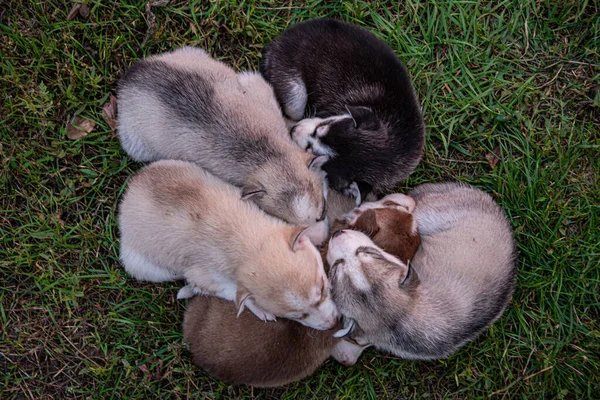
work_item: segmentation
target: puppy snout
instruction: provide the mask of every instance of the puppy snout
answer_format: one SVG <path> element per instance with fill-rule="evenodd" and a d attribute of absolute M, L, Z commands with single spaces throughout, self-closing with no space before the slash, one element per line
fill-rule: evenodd
<path fill-rule="evenodd" d="M 338 230 L 333 233 L 332 238 L 335 238 L 340 235 L 346 232 L 343 230 Z"/>

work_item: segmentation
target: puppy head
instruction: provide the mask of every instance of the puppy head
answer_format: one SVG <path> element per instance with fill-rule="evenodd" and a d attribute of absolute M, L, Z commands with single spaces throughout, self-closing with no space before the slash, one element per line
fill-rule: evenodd
<path fill-rule="evenodd" d="M 417 227 L 417 222 L 412 213 L 416 204 L 411 197 L 398 193 L 386 196 L 378 201 L 366 202 L 335 221 L 332 227 L 333 232 L 338 230 L 349 229 L 361 231 L 371 238 L 376 245 L 385 251 L 399 258 L 402 262 L 407 263 L 414 257 L 421 243 L 421 239 Z"/>
<path fill-rule="evenodd" d="M 298 226 L 285 229 L 282 235 L 278 237 L 267 239 L 263 245 L 260 254 L 261 259 L 254 262 L 271 266 L 259 275 L 250 273 L 244 278 L 243 287 L 252 288 L 251 296 L 256 305 L 276 316 L 290 319 L 312 328 L 320 330 L 332 329 L 338 321 L 339 314 L 332 299 L 330 287 L 319 252 L 309 239 L 305 227 Z"/>
<path fill-rule="evenodd" d="M 367 138 L 371 140 L 381 140 L 386 138 L 379 135 L 368 135 L 369 132 L 380 131 L 383 127 L 381 123 L 372 110 L 366 107 L 355 107 L 349 106 L 347 114 L 324 118 L 316 118 L 304 119 L 294 126 L 291 131 L 292 140 L 303 150 L 316 155 L 325 155 L 330 157 L 341 156 L 360 148 L 360 144 Z"/>
<path fill-rule="evenodd" d="M 333 297 L 338 309 L 347 319 L 353 323 L 353 331 L 365 333 L 364 337 L 375 337 L 382 332 L 391 330 L 383 324 L 398 318 L 398 310 L 408 310 L 411 306 L 415 294 L 414 289 L 418 284 L 418 278 L 415 272 L 398 258 L 382 250 L 367 236 L 360 232 L 349 230 L 335 231 L 330 241 L 327 256 L 327 260 L 330 266 L 329 274 L 332 286 Z M 386 318 L 387 313 L 391 315 Z"/>
<path fill-rule="evenodd" d="M 421 243 L 421 238 L 418 232 L 416 221 L 412 214 L 402 209 L 394 208 L 376 208 L 367 210 L 358 217 L 351 228 L 362 232 L 366 234 L 384 251 L 397 257 L 404 263 L 408 263 L 415 255 Z"/>
<path fill-rule="evenodd" d="M 270 162 L 264 164 L 247 178 L 242 188 L 242 199 L 254 201 L 262 210 L 291 224 L 311 225 L 324 220 L 326 216 L 327 206 L 326 198 L 327 190 L 324 175 L 321 171 L 321 167 L 327 158 L 311 156 L 300 151 L 296 154 L 290 155 L 287 159 Z"/>

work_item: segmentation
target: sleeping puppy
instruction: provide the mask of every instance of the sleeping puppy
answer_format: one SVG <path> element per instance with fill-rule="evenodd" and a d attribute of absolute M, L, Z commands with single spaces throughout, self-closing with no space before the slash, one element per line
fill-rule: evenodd
<path fill-rule="evenodd" d="M 344 329 L 335 335 L 348 334 L 357 346 L 373 345 L 377 348 L 407 359 L 432 359 L 445 358 L 476 337 L 501 316 L 512 295 L 515 279 L 515 246 L 510 226 L 502 210 L 488 194 L 469 186 L 455 183 L 420 185 L 410 193 L 416 204 L 413 215 L 417 222 L 422 243 L 414 258 L 409 263 L 383 250 L 366 235 L 352 230 L 335 231 L 330 241 L 327 259 L 334 300 L 344 318 Z"/>
<path fill-rule="evenodd" d="M 162 160 L 148 165 L 132 178 L 119 208 L 120 258 L 125 270 L 138 280 L 157 282 L 185 279 L 189 284 L 180 290 L 178 298 L 189 297 L 197 293 L 213 295 L 234 302 L 240 313 L 246 307 L 262 320 L 273 320 L 277 317 L 289 318 L 316 329 L 329 330 L 337 323 L 338 313 L 330 295 L 329 284 L 320 254 L 306 235 L 307 227 L 290 225 L 265 213 L 256 204 L 240 200 L 241 189 L 222 181 L 193 163 L 173 160 Z"/>
<path fill-rule="evenodd" d="M 317 331 L 284 319 L 268 324 L 262 323 L 246 311 L 237 317 L 232 304 L 213 297 L 197 296 L 190 300 L 184 319 L 184 340 L 189 344 L 195 363 L 215 377 L 224 381 L 262 387 L 280 386 L 303 378 L 311 374 L 331 356 L 344 365 L 353 365 L 365 347 L 352 342 L 334 337 L 334 331 Z M 369 209 L 351 223 L 336 221 L 335 229 L 353 229 L 357 227 L 372 233 L 375 242 L 385 245 L 401 259 L 407 260 L 413 257 L 418 247 L 418 234 L 415 230 L 412 218 L 407 210 L 390 206 L 382 206 Z M 409 245 L 403 243 L 408 238 Z"/>
<path fill-rule="evenodd" d="M 254 203 L 266 212 L 291 224 L 311 225 L 323 220 L 326 212 L 326 186 L 320 166 L 327 158 L 314 156 L 300 150 L 289 137 L 287 127 L 270 85 L 256 72 L 236 72 L 230 67 L 214 59 L 203 50 L 195 47 L 183 47 L 170 52 L 148 57 L 135 63 L 120 80 L 118 91 L 118 135 L 123 148 L 134 160 L 147 162 L 166 159 L 183 160 L 193 162 L 224 181 L 241 188 L 241 198 Z"/>
<path fill-rule="evenodd" d="M 355 197 L 358 205 L 366 194 L 372 192 L 378 195 L 393 189 L 411 173 L 421 159 L 424 150 L 425 126 L 417 97 L 406 69 L 388 45 L 367 30 L 347 23 L 328 19 L 316 19 L 294 25 L 272 41 L 264 50 L 259 70 L 273 87 L 277 98 L 287 116 L 296 121 L 303 119 L 291 131 L 292 139 L 303 149 L 316 155 L 324 155 L 331 158 L 322 165 L 327 174 L 330 187 Z"/>

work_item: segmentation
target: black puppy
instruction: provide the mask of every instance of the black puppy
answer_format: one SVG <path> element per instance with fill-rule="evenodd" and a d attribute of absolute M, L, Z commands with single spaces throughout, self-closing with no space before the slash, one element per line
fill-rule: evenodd
<path fill-rule="evenodd" d="M 358 204 L 368 193 L 381 194 L 394 188 L 411 173 L 423 156 L 425 128 L 419 103 L 406 69 L 388 45 L 365 29 L 346 23 L 329 19 L 317 19 L 292 26 L 265 48 L 259 70 L 272 86 L 285 114 L 296 121 L 306 118 L 292 128 L 292 138 L 301 147 L 314 154 L 330 156 L 330 160 L 323 165 L 323 170 L 327 173 L 330 186 L 346 194 L 355 196 Z"/>

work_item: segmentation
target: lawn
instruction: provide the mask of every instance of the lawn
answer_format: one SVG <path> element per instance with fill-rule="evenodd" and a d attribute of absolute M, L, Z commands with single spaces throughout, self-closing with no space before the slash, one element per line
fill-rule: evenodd
<path fill-rule="evenodd" d="M 367 398 L 600 398 L 600 4 L 586 0 L 424 1 L 386 2 L 306 0 L 301 2 L 175 1 L 147 10 L 146 2 L 85 0 L 86 6 L 69 15 L 74 2 L 0 0 L 0 193 L 0 399 L 128 398 Z M 470 183 L 492 194 L 509 215 L 519 250 L 517 291 L 504 316 L 484 335 L 448 359 L 430 362 L 401 360 L 370 349 L 353 368 L 346 368 L 330 360 L 312 377 L 280 389 L 261 390 L 228 385 L 212 379 L 193 365 L 182 340 L 181 323 L 186 303 L 175 300 L 179 284 L 143 284 L 132 281 L 119 267 L 116 210 L 128 177 L 142 166 L 126 157 L 102 112 L 124 70 L 138 58 L 184 45 L 197 45 L 239 70 L 256 68 L 264 45 L 292 23 L 325 15 L 362 25 L 390 44 L 409 70 L 422 104 L 427 126 L 427 153 L 417 170 L 399 190 L 403 191 L 420 183 L 453 179 Z M 93 131 L 78 139 L 68 139 L 68 125 L 78 116 L 93 123 Z"/>

